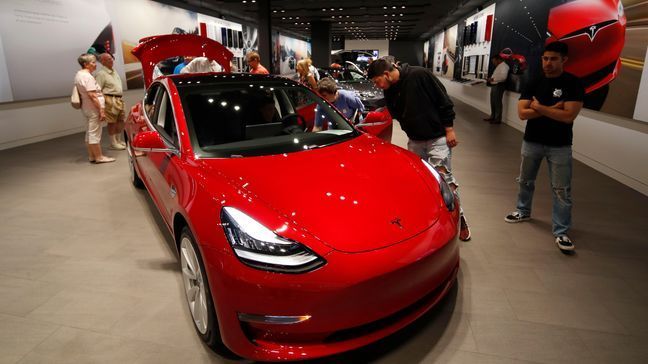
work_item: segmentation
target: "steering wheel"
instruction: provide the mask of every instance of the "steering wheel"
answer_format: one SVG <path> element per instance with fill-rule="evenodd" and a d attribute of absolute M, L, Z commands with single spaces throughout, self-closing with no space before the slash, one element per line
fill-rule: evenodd
<path fill-rule="evenodd" d="M 301 115 L 297 113 L 289 113 L 282 117 L 281 121 L 283 128 L 283 132 L 286 134 L 293 134 L 302 133 L 306 131 L 307 126 L 305 118 Z"/>

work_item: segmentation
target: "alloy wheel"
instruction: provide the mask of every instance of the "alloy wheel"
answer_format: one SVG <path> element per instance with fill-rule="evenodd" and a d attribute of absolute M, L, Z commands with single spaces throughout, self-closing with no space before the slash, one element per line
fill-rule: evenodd
<path fill-rule="evenodd" d="M 180 249 L 181 267 L 186 296 L 189 308 L 196 327 L 201 334 L 206 334 L 208 326 L 208 315 L 207 300 L 205 286 L 205 281 L 203 277 L 203 273 L 194 247 L 189 237 L 183 236 L 181 243 Z"/>

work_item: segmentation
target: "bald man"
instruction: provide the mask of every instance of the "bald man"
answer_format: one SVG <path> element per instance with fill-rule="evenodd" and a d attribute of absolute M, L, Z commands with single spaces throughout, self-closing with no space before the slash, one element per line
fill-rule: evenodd
<path fill-rule="evenodd" d="M 108 53 L 103 53 L 99 56 L 99 60 L 103 67 L 96 75 L 97 82 L 105 98 L 105 111 L 111 145 L 110 148 L 114 150 L 125 150 L 125 144 L 122 138 L 122 133 L 124 128 L 125 114 L 125 106 L 123 100 L 123 95 L 122 82 L 118 74 L 113 68 L 114 60 L 112 55 Z"/>

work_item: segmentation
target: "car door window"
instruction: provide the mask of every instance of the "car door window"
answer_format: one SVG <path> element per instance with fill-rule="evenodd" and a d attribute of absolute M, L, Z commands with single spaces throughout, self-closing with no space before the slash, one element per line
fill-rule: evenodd
<path fill-rule="evenodd" d="M 144 109 L 146 114 L 148 118 L 152 123 L 155 119 L 155 114 L 157 109 L 156 105 L 157 95 L 161 87 L 160 83 L 155 83 L 149 88 L 144 98 Z"/>
<path fill-rule="evenodd" d="M 176 124 L 171 101 L 165 89 L 161 88 L 158 94 L 157 101 L 159 106 L 159 110 L 157 114 L 157 118 L 155 122 L 155 126 L 158 131 L 167 141 L 176 146 L 179 146 Z"/>

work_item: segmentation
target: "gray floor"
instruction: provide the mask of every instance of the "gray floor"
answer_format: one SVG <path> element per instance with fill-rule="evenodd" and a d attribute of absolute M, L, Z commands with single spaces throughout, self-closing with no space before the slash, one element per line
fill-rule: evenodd
<path fill-rule="evenodd" d="M 532 222 L 506 225 L 502 217 L 514 207 L 521 133 L 505 125 L 495 126 L 480 121 L 484 115 L 457 101 L 457 129 L 460 145 L 455 149 L 454 168 L 459 179 L 464 206 L 473 231 L 473 240 L 461 245 L 461 269 L 458 285 L 441 305 L 409 328 L 374 345 L 319 362 L 439 363 L 618 363 L 648 363 L 648 198 L 576 162 L 573 185 L 575 256 L 562 255 L 555 246 L 550 231 L 550 194 L 545 166 L 539 177 Z M 0 262 L 0 363 L 213 363 L 231 362 L 209 352 L 196 337 L 184 301 L 182 285 L 170 238 L 147 194 L 129 186 L 125 151 L 109 153 L 119 158 L 115 164 L 95 165 L 87 164 L 81 135 L 76 135 L 0 152 Z M 406 140 L 398 130 L 394 143 L 403 146 Z"/>

